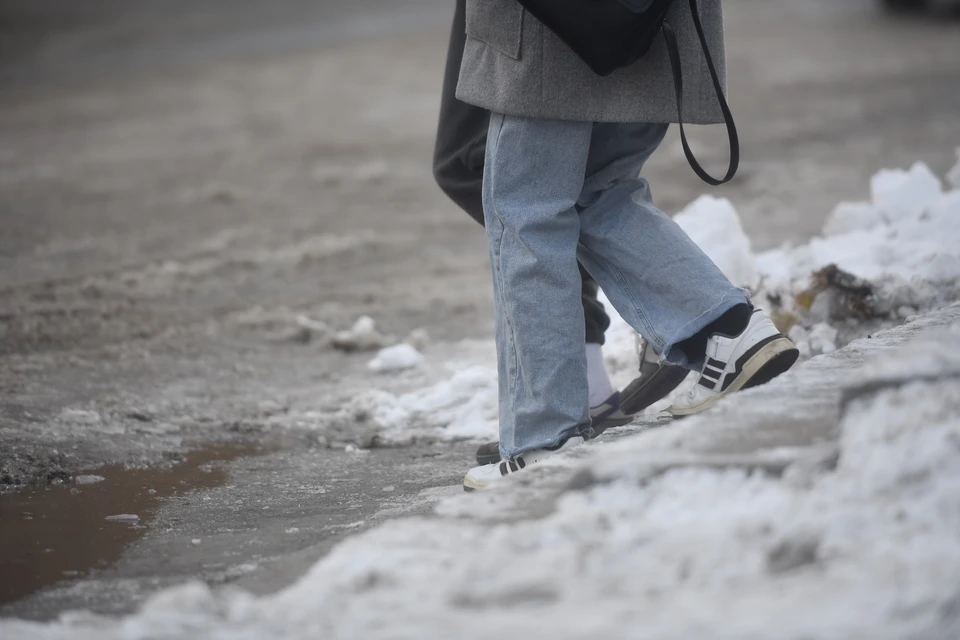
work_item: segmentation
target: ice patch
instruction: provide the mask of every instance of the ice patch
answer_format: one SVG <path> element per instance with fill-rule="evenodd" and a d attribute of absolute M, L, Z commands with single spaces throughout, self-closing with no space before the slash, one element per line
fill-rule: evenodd
<path fill-rule="evenodd" d="M 102 476 L 96 475 L 79 475 L 74 477 L 74 483 L 78 485 L 89 485 L 98 483 L 103 481 L 106 479 Z"/>
<path fill-rule="evenodd" d="M 63 410 L 60 414 L 60 420 L 65 423 L 77 425 L 90 426 L 100 425 L 102 421 L 100 414 L 94 411 L 79 409 L 69 408 Z"/>
<path fill-rule="evenodd" d="M 118 514 L 116 515 L 105 516 L 105 520 L 115 522 L 134 524 L 139 522 L 140 518 L 137 514 Z"/>

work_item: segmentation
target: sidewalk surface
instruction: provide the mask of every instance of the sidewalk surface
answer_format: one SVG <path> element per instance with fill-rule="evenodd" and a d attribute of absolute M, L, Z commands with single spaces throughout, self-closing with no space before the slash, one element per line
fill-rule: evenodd
<path fill-rule="evenodd" d="M 274 596 L 258 598 L 235 591 L 213 593 L 199 582 L 160 593 L 136 615 L 117 621 L 79 614 L 49 626 L 9 621 L 0 623 L 3 637 L 62 638 L 484 638 L 488 637 L 743 638 L 955 638 L 960 628 L 960 374 L 960 305 L 953 305 L 809 361 L 766 386 L 738 394 L 711 411 L 675 424 L 651 417 L 603 437 L 486 492 L 447 498 L 429 516 L 396 520 L 344 542 L 297 584 Z"/>

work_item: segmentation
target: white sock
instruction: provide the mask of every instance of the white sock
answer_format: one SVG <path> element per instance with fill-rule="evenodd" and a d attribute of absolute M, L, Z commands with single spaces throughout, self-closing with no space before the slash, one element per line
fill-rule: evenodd
<path fill-rule="evenodd" d="M 591 407 L 597 406 L 606 400 L 613 394 L 614 390 L 605 366 L 601 345 L 593 343 L 586 343 L 586 350 L 589 403 Z"/>

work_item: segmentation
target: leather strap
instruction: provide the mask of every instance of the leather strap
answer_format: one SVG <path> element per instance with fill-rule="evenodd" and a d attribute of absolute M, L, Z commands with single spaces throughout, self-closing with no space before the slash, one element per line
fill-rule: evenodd
<path fill-rule="evenodd" d="M 708 48 L 700 18 L 696 0 L 689 0 L 693 20 L 705 59 L 720 106 L 728 134 L 730 150 L 730 157 L 727 172 L 723 178 L 717 179 L 708 174 L 698 162 L 689 146 L 684 130 L 682 101 L 683 89 L 679 48 L 675 33 L 670 25 L 664 21 L 661 26 L 666 42 L 674 80 L 678 113 L 678 120 L 682 144 L 685 155 L 694 172 L 706 183 L 716 186 L 729 182 L 736 174 L 739 164 L 739 138 L 732 114 L 725 98 L 721 84 Z"/>

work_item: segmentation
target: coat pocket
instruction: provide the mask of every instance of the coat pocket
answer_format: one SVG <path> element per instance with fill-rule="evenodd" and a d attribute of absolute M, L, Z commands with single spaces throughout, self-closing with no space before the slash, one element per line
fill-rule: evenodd
<path fill-rule="evenodd" d="M 516 0 L 466 0 L 466 35 L 486 43 L 504 55 L 516 60 L 520 60 L 524 10 Z"/>

